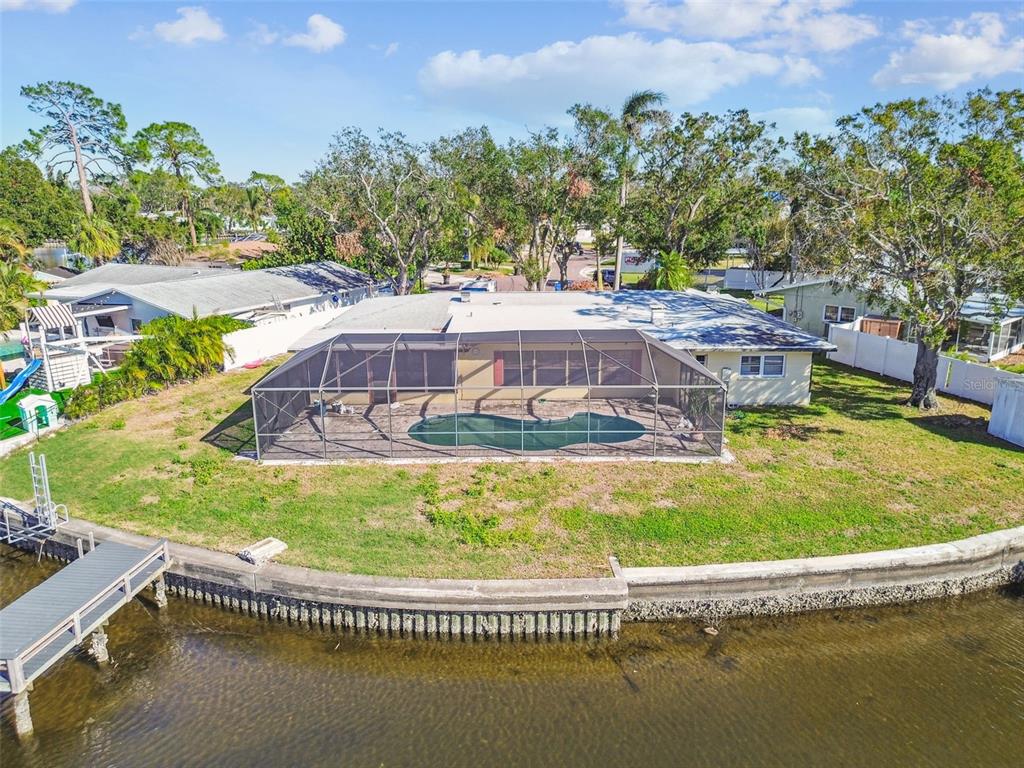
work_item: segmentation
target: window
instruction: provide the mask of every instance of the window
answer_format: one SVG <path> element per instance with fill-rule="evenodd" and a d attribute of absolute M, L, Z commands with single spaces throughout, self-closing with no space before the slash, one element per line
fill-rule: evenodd
<path fill-rule="evenodd" d="M 638 385 L 643 381 L 639 372 L 643 353 L 639 350 L 605 350 L 602 355 L 594 351 L 588 352 L 585 359 L 583 351 L 577 348 L 566 350 L 523 350 L 521 361 L 519 351 L 495 352 L 494 377 L 495 386 L 517 387 L 526 386 L 551 387 L 601 385 Z"/>
<path fill-rule="evenodd" d="M 114 321 L 112 317 L 108 315 L 97 315 L 95 318 L 98 327 L 112 329 L 115 327 Z"/>
<path fill-rule="evenodd" d="M 137 332 L 141 330 L 143 323 L 140 319 L 131 319 L 131 327 L 133 332 Z"/>
<path fill-rule="evenodd" d="M 783 377 L 785 369 L 785 359 L 783 355 L 767 355 L 763 357 L 762 371 L 762 375 L 766 377 Z"/>
<path fill-rule="evenodd" d="M 746 377 L 758 377 L 777 378 L 785 375 L 785 355 L 745 355 L 741 357 L 740 375 Z"/>
<path fill-rule="evenodd" d="M 826 304 L 823 310 L 823 320 L 829 323 L 840 322 L 844 323 L 853 321 L 856 316 L 856 307 Z"/>
<path fill-rule="evenodd" d="M 566 351 L 536 351 L 535 356 L 535 380 L 537 386 L 565 386 L 567 382 L 566 363 Z"/>
<path fill-rule="evenodd" d="M 703 366 L 707 366 L 707 354 L 699 354 L 694 356 L 697 363 Z"/>

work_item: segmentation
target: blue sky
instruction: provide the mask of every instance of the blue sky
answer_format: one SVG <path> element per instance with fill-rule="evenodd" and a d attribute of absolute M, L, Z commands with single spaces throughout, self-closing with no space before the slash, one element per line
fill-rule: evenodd
<path fill-rule="evenodd" d="M 226 177 L 239 180 L 255 169 L 295 180 L 324 154 L 333 133 L 344 125 L 398 129 L 419 140 L 485 122 L 502 138 L 565 120 L 565 109 L 578 100 L 614 107 L 635 89 L 654 88 L 667 93 L 672 110 L 717 111 L 741 107 L 778 124 L 781 130 L 826 130 L 836 117 L 873 102 L 988 87 L 1024 87 L 1024 6 L 1019 2 L 854 2 L 850 0 L 614 0 L 610 2 L 197 2 L 104 2 L 100 0 L 1 0 L 0 144 L 17 143 L 38 123 L 18 93 L 20 85 L 51 79 L 74 79 L 124 107 L 131 132 L 153 121 L 180 120 L 196 125 L 218 157 Z"/>

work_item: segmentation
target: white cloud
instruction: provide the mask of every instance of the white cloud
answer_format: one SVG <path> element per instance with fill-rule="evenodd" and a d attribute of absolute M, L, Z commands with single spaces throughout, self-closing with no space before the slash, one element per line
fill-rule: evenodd
<path fill-rule="evenodd" d="M 256 23 L 246 37 L 251 41 L 258 45 L 271 45 L 277 41 L 280 37 L 279 33 L 273 31 L 264 23 Z"/>
<path fill-rule="evenodd" d="M 422 90 L 438 101 L 496 111 L 511 116 L 558 114 L 573 102 L 591 100 L 605 105 L 625 97 L 642 83 L 644 87 L 664 91 L 676 106 L 699 103 L 723 88 L 739 85 L 755 77 L 774 76 L 787 71 L 787 62 L 769 53 L 743 51 L 723 42 L 689 43 L 674 39 L 652 42 L 633 32 L 617 36 L 591 36 L 579 42 L 560 41 L 520 55 L 484 54 L 477 49 L 463 52 L 445 51 L 430 58 L 418 75 Z M 807 66 L 794 64 L 794 68 L 808 74 Z"/>
<path fill-rule="evenodd" d="M 688 38 L 730 40 L 746 39 L 763 48 L 808 49 L 829 52 L 845 49 L 880 33 L 873 19 L 863 15 L 852 15 L 835 11 L 850 4 L 851 0 L 683 0 L 679 2 L 664 0 L 620 0 L 626 11 L 622 22 L 633 27 L 680 33 Z"/>
<path fill-rule="evenodd" d="M 399 42 L 390 42 L 386 47 L 384 51 L 384 56 L 389 57 L 393 55 L 398 51 L 399 47 Z"/>
<path fill-rule="evenodd" d="M 317 53 L 325 52 L 343 43 L 346 38 L 346 34 L 342 26 L 327 17 L 320 14 L 312 14 L 307 21 L 307 32 L 292 34 L 284 39 L 284 45 L 303 47 Z"/>
<path fill-rule="evenodd" d="M 823 77 L 823 73 L 818 66 L 805 57 L 783 56 L 784 70 L 779 80 L 784 84 L 799 85 L 806 83 L 813 79 L 819 79 Z"/>
<path fill-rule="evenodd" d="M 996 13 L 974 13 L 970 17 L 952 22 L 945 33 L 936 32 L 926 21 L 906 22 L 902 34 L 910 46 L 891 53 L 887 64 L 873 76 L 872 81 L 876 86 L 887 87 L 904 85 L 927 86 L 940 90 L 948 90 L 980 78 L 1010 73 L 1024 72 L 1024 37 L 1008 37 L 1003 21 Z"/>
<path fill-rule="evenodd" d="M 77 3 L 77 0 L 0 0 L 0 11 L 17 11 L 22 10 L 26 11 L 41 10 L 50 13 L 64 13 Z"/>
<path fill-rule="evenodd" d="M 182 45 L 189 45 L 203 41 L 215 42 L 226 38 L 224 30 L 219 20 L 211 17 L 204 7 L 183 7 L 177 9 L 178 19 L 171 22 L 161 22 L 154 25 L 153 32 L 157 37 L 167 42 Z"/>
<path fill-rule="evenodd" d="M 788 137 L 799 131 L 803 131 L 813 134 L 828 134 L 834 130 L 836 117 L 832 111 L 818 107 L 785 107 L 765 111 L 752 113 L 753 118 L 775 124 L 777 132 L 781 135 Z"/>

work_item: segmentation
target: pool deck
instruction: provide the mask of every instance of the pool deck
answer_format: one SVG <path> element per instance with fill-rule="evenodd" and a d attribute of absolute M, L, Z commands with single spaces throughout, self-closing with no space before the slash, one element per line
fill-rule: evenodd
<path fill-rule="evenodd" d="M 679 409 L 662 403 L 655 409 L 654 404 L 633 399 L 595 399 L 589 400 L 528 400 L 521 412 L 516 401 L 462 400 L 457 409 L 459 413 L 488 414 L 516 419 L 567 419 L 576 414 L 588 412 L 631 419 L 641 425 L 646 433 L 637 439 L 616 443 L 585 442 L 561 448 L 526 452 L 476 445 L 445 446 L 429 445 L 409 436 L 409 428 L 426 418 L 449 415 L 453 412 L 451 405 L 438 406 L 427 403 L 367 406 L 353 414 L 329 413 L 325 418 L 325 433 L 321 432 L 319 412 L 311 410 L 305 420 L 299 422 L 262 452 L 261 459 L 268 461 L 338 461 L 368 459 L 393 459 L 411 461 L 471 458 L 538 458 L 551 457 L 623 459 L 717 458 L 718 453 L 706 439 L 697 439 L 677 431 L 682 413 Z"/>

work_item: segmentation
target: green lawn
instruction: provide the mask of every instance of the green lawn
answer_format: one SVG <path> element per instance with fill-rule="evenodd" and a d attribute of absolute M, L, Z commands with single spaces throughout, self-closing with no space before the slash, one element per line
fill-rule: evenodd
<path fill-rule="evenodd" d="M 245 389 L 267 369 L 226 374 L 111 409 L 43 441 L 56 501 L 67 503 L 73 515 L 122 528 L 231 551 L 266 535 L 278 536 L 290 545 L 282 561 L 358 573 L 462 577 L 540 576 L 607 573 L 606 555 L 617 554 L 624 565 L 686 564 L 817 555 L 913 545 L 959 538 L 1024 522 L 1024 452 L 985 434 L 986 409 L 945 399 L 940 415 L 922 414 L 899 405 L 906 388 L 830 364 L 815 366 L 813 400 L 809 407 L 748 410 L 731 414 L 728 439 L 737 461 L 730 465 L 540 463 L 458 464 L 423 466 L 261 466 L 234 458 L 231 452 L 250 437 Z M 24 450 L 0 462 L 1 493 L 26 499 L 31 494 Z"/>

